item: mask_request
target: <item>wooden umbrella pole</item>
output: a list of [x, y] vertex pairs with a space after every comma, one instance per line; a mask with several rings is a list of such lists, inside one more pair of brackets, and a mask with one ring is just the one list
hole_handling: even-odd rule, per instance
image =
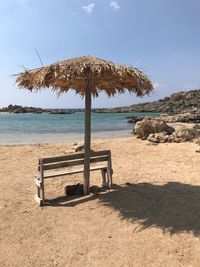
[[91, 136], [91, 94], [89, 85], [87, 89], [86, 87], [85, 102], [85, 135], [84, 150], [85, 148], [84, 157], [84, 193], [85, 195], [89, 193], [90, 179], [90, 154]]

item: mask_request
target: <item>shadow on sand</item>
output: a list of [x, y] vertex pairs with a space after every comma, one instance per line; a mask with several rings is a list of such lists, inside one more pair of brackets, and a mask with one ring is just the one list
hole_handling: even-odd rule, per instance
[[157, 185], [148, 183], [130, 184], [122, 186], [114, 185], [112, 190], [106, 192], [95, 197], [90, 195], [91, 196], [76, 198], [74, 197], [69, 199], [65, 197], [60, 198], [50, 201], [49, 205], [58, 206], [73, 206], [98, 198], [101, 203], [106, 206], [112, 208], [120, 213], [121, 219], [125, 219], [134, 222], [138, 222], [140, 226], [137, 231], [143, 230], [152, 226], [160, 228], [165, 232], [169, 232], [171, 234], [182, 232], [186, 232], [194, 234], [196, 236], [200, 236], [200, 186], [196, 186], [174, 182], [170, 182], [164, 185]]

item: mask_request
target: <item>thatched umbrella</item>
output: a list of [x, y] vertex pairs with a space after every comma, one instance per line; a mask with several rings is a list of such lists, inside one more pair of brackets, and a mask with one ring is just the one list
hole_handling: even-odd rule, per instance
[[148, 95], [152, 91], [153, 87], [151, 82], [146, 75], [136, 68], [115, 64], [111, 62], [89, 56], [84, 56], [70, 59], [58, 62], [49, 66], [23, 72], [17, 75], [16, 82], [20, 88], [25, 88], [31, 91], [36, 91], [42, 88], [50, 88], [59, 95], [66, 92], [71, 89], [74, 89], [76, 93], [85, 98], [85, 140], [84, 173], [84, 190], [85, 194], [88, 193], [90, 174], [90, 154], [91, 132], [91, 95], [97, 97], [100, 92], [106, 92], [109, 97], [113, 96], [117, 93], [125, 93], [125, 91], [134, 92], [138, 96]]

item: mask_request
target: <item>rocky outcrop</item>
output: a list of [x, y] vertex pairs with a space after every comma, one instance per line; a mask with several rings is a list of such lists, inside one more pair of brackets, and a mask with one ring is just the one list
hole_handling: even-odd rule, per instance
[[194, 131], [190, 129], [184, 129], [186, 130], [182, 130], [174, 132], [173, 134], [169, 136], [168, 141], [169, 142], [175, 143], [179, 143], [193, 140], [197, 135], [197, 132]]
[[191, 113], [184, 113], [180, 114], [177, 114], [173, 116], [168, 115], [164, 114], [159, 117], [166, 122], [171, 123], [177, 122], [192, 123], [200, 123], [200, 113], [195, 113], [197, 114]]
[[5, 107], [1, 109], [0, 108], [0, 112], [18, 113], [34, 113], [39, 114], [45, 112], [45, 113], [56, 114], [69, 114], [73, 113], [77, 111], [83, 111], [81, 110], [73, 110], [55, 109], [45, 109], [33, 107], [29, 107], [25, 106], [25, 107], [18, 105], [13, 105], [11, 104], [7, 106], [9, 107]]
[[[188, 113], [195, 114], [199, 114], [198, 117], [191, 118], [189, 121], [195, 121], [199, 120], [200, 114], [200, 89], [196, 90], [193, 90], [185, 92], [181, 91], [182, 92], [175, 93], [168, 97], [163, 98], [156, 101], [149, 102], [137, 104], [121, 107], [111, 108], [95, 109], [91, 110], [96, 113], [119, 113], [130, 112], [128, 113], [135, 112], [154, 112], [165, 113], [174, 115], [175, 114]], [[6, 108], [0, 109], [0, 112], [26, 113], [29, 112], [35, 113], [46, 112], [53, 112], [49, 109], [44, 109], [29, 107], [24, 107], [16, 105], [10, 105]], [[83, 109], [77, 109], [75, 110], [68, 110], [64, 112], [72, 112], [83, 111]], [[135, 122], [135, 118], [129, 118], [129, 122]], [[59, 113], [53, 113], [51, 114], [61, 114]], [[60, 111], [63, 112], [63, 110]]]
[[173, 132], [171, 135], [169, 135], [165, 132], [160, 133], [150, 134], [147, 139], [149, 141], [155, 143], [163, 143], [167, 142], [174, 143], [180, 143], [190, 141], [199, 136], [200, 134], [200, 132], [195, 130], [196, 129], [184, 129], [186, 130], [181, 130]]
[[185, 142], [193, 140], [195, 138], [200, 137], [200, 127], [197, 123], [193, 128], [176, 130], [174, 128], [170, 126], [164, 121], [160, 119], [148, 117], [146, 117], [141, 121], [137, 122], [135, 126], [135, 133], [137, 137], [143, 140], [147, 140], [154, 143], [166, 143], [164, 142], [176, 143]]
[[143, 140], [147, 139], [148, 136], [153, 133], [158, 133], [165, 132], [165, 133], [170, 135], [171, 134], [175, 131], [173, 127], [169, 126], [166, 122], [160, 119], [154, 119], [150, 117], [146, 117], [141, 121], [137, 122], [135, 126], [135, 133], [138, 137], [139, 138]]
[[69, 112], [61, 109], [56, 110], [58, 109], [52, 109], [54, 110], [50, 110], [49, 113], [50, 114], [55, 114], [53, 115], [62, 114], [70, 114], [73, 112]]
[[158, 112], [172, 114], [177, 114], [185, 112], [189, 112], [192, 113], [193, 111], [198, 112], [200, 111], [200, 89], [196, 90], [192, 90], [187, 92], [180, 91], [182, 92], [175, 93], [168, 97], [166, 97], [157, 101], [135, 104], [130, 106], [111, 108], [113, 109], [95, 109], [94, 112], [104, 113], [113, 112], [121, 113], [122, 112]]
[[[153, 119], [161, 119], [161, 120], [166, 122], [167, 123], [178, 123], [176, 122], [185, 123], [200, 123], [200, 112], [198, 112], [198, 110], [193, 109], [193, 111], [191, 112], [184, 113], [172, 115], [164, 114], [159, 115], [161, 116], [147, 116], [150, 117]], [[135, 116], [125, 117], [130, 119], [127, 121], [130, 123], [135, 123], [139, 121], [141, 121], [146, 117], [142, 116], [140, 117]]]
[[41, 108], [29, 107], [25, 107], [17, 105], [8, 105], [10, 106], [0, 109], [0, 112], [4, 112], [17, 113], [42, 113], [42, 109]]

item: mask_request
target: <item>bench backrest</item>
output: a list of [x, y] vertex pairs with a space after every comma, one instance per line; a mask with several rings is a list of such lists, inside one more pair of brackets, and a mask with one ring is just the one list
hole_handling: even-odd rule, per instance
[[[55, 169], [69, 167], [80, 165], [83, 165], [84, 163], [84, 153], [75, 153], [77, 154], [72, 154], [68, 155], [55, 157], [43, 158], [39, 159], [38, 170], [38, 171], [42, 171]], [[103, 151], [91, 151], [90, 154], [90, 163], [94, 163], [106, 161], [111, 161], [111, 151], [109, 150], [105, 150]]]

